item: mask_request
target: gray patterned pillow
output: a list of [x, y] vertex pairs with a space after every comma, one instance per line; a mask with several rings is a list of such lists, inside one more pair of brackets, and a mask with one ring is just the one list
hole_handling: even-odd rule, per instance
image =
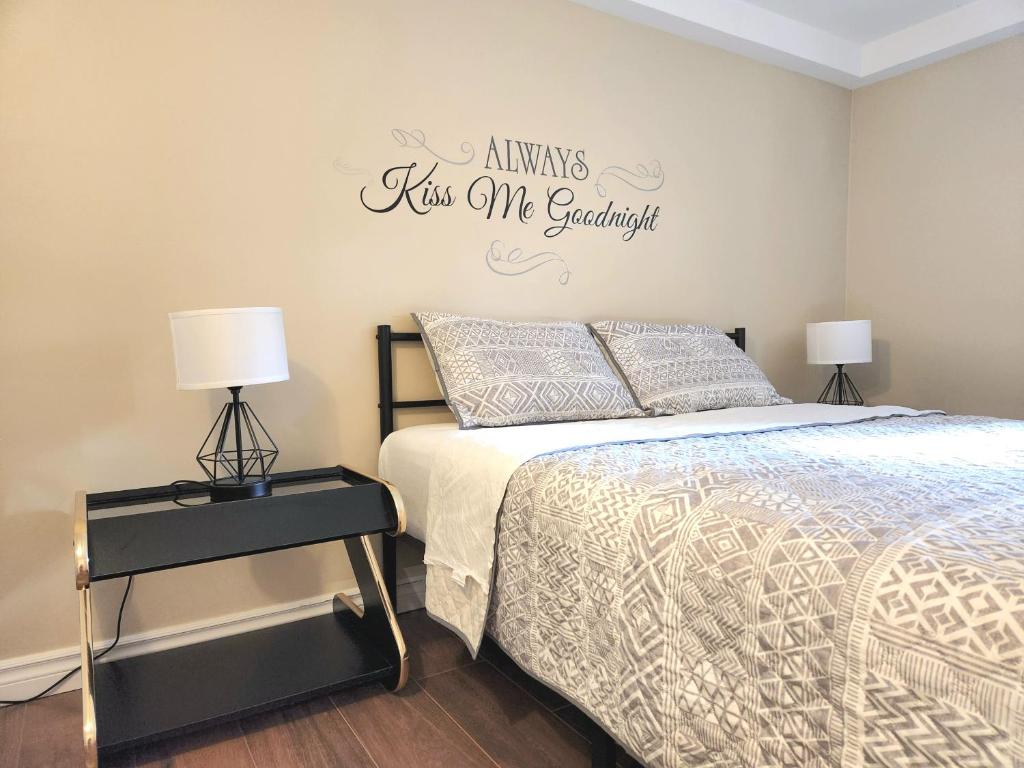
[[723, 332], [710, 326], [696, 325], [662, 325], [640, 322], [601, 321], [590, 326], [622, 373], [640, 404], [655, 416], [734, 407], [789, 404], [792, 400], [780, 396], [757, 365]]
[[545, 422], [602, 419], [645, 415], [608, 364], [595, 340], [581, 322], [515, 322], [481, 319], [434, 312], [412, 314], [422, 332], [440, 387], [461, 428], [505, 426]]

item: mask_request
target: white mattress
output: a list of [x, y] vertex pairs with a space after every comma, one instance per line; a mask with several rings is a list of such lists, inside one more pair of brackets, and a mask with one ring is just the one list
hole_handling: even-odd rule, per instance
[[427, 520], [426, 513], [430, 475], [435, 458], [459, 431], [456, 422], [409, 427], [398, 431], [389, 436], [386, 450], [382, 449], [379, 473], [398, 488], [405, 506], [407, 517], [407, 533], [422, 542], [426, 541]]

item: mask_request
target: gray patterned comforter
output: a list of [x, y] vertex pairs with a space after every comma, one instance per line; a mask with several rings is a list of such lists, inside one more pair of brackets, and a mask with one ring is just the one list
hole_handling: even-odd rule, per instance
[[521, 666], [589, 712], [637, 758], [651, 766], [1024, 766], [1024, 423], [971, 417], [927, 416], [777, 432], [574, 449], [532, 459], [513, 474], [501, 512], [496, 575], [488, 631]]

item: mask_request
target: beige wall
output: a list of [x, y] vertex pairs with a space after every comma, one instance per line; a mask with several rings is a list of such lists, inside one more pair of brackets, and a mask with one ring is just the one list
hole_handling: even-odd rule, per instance
[[[377, 447], [373, 325], [385, 321], [408, 327], [407, 311], [432, 307], [507, 317], [643, 317], [748, 326], [750, 350], [783, 392], [801, 399], [814, 394], [819, 378], [803, 362], [803, 323], [842, 314], [850, 92], [563, 2], [373, 2], [55, 2], [7, 0], [0, 13], [0, 660], [68, 645], [78, 638], [70, 549], [70, 505], [76, 488], [116, 489], [197, 476], [192, 457], [224, 393], [176, 392], [166, 312], [184, 308], [280, 304], [285, 313], [292, 379], [246, 392], [282, 447], [281, 469], [343, 461], [368, 471], [375, 467]], [[613, 233], [576, 231], [555, 244], [573, 272], [565, 287], [549, 267], [512, 279], [488, 271], [483, 256], [493, 238], [538, 251], [549, 246], [535, 223], [487, 222], [463, 204], [425, 216], [368, 214], [358, 202], [358, 189], [370, 179], [338, 173], [335, 160], [374, 171], [426, 155], [397, 145], [389, 134], [394, 127], [422, 129], [442, 154], [469, 140], [479, 152], [473, 167], [441, 169], [460, 188], [477, 175], [491, 134], [584, 148], [592, 168], [659, 159], [665, 171], [660, 227], [624, 244]], [[128, 633], [327, 592], [350, 583], [342, 546], [327, 546], [141, 577], [125, 618]], [[428, 395], [433, 386], [421, 361], [405, 355], [403, 395]], [[121, 584], [98, 585], [99, 632], [109, 633]], [[608, 185], [623, 202], [644, 202], [644, 195]], [[576, 189], [589, 204], [598, 204], [591, 179]]]
[[858, 366], [854, 373], [871, 401], [1024, 418], [1024, 37], [1019, 36], [854, 92], [853, 106], [847, 276], [847, 317], [873, 319], [876, 359], [872, 366]]

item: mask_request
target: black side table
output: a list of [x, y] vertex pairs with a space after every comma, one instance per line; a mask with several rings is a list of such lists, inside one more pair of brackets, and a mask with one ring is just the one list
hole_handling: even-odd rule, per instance
[[[222, 503], [198, 503], [187, 508], [171, 505], [173, 499], [206, 495], [165, 486], [101, 493], [77, 492], [75, 501], [74, 548], [81, 628], [83, 731], [86, 766], [94, 768], [103, 755], [136, 745], [274, 708], [350, 686], [378, 681], [397, 691], [407, 680], [407, 651], [369, 537], [376, 533], [399, 535], [405, 530], [405, 512], [398, 491], [385, 481], [338, 466], [274, 474], [274, 496]], [[362, 599], [360, 606], [343, 594], [336, 594], [332, 613], [159, 652], [95, 663], [90, 586], [92, 582], [344, 539]]]

